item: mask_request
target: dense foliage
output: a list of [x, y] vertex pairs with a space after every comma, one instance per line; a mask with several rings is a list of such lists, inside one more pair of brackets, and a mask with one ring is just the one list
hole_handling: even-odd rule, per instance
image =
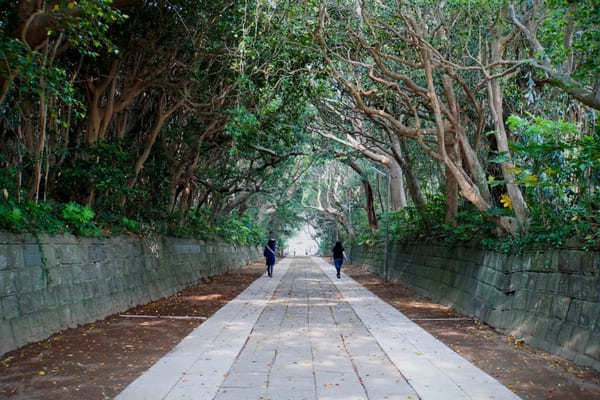
[[560, 246], [567, 243], [593, 249], [600, 244], [600, 129], [597, 124], [600, 107], [600, 1], [385, 0], [233, 0], [228, 2], [179, 0], [164, 1], [126, 0], [79, 1], [9, 0], [0, 12], [0, 227], [14, 231], [72, 232], [80, 235], [145, 234], [151, 231], [179, 236], [222, 238], [238, 244], [258, 244], [271, 234], [283, 239], [305, 222], [314, 225], [325, 249], [335, 239], [371, 244], [390, 238], [476, 244], [506, 250], [528, 246]]
[[149, 229], [175, 235], [218, 237], [240, 244], [259, 243], [274, 228], [276, 236], [289, 234], [299, 219], [286, 215], [285, 206], [294, 193], [286, 190], [306, 169], [296, 159], [311, 150], [310, 137], [304, 132], [309, 101], [321, 91], [310, 71], [310, 33], [301, 22], [303, 9], [293, 3], [232, 1], [228, 3], [188, 1], [151, 2], [130, 0], [104, 1], [11, 1], [0, 15], [0, 87], [0, 135], [1, 173], [0, 224], [13, 231], [38, 230], [93, 235], [127, 231], [140, 234]]
[[[353, 165], [345, 174], [358, 173], [362, 182], [377, 182], [375, 193], [370, 202], [367, 187], [340, 203], [334, 195], [360, 186], [358, 179], [339, 182], [323, 179], [313, 206], [334, 221], [321, 221], [344, 229], [323, 228], [320, 235], [330, 241], [339, 236], [348, 241], [373, 244], [387, 235], [403, 240], [427, 240], [455, 244], [482, 245], [501, 250], [517, 250], [532, 246], [577, 246], [592, 248], [600, 246], [598, 120], [600, 80], [597, 52], [600, 1], [490, 1], [461, 0], [441, 1], [321, 1], [316, 38], [335, 89], [319, 104], [320, 114], [313, 127], [337, 151], [345, 155], [338, 159], [350, 167], [348, 160], [369, 160], [359, 171]], [[379, 217], [376, 225], [366, 218], [370, 210]], [[354, 215], [352, 226], [346, 222], [349, 213]]]

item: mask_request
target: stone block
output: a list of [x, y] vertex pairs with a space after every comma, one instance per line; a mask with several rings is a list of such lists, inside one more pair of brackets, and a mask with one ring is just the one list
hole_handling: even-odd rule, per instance
[[506, 328], [506, 318], [504, 318], [505, 314], [507, 314], [507, 313], [500, 310], [495, 309], [490, 311], [488, 319], [486, 322], [492, 327], [496, 329], [502, 329]]
[[32, 329], [29, 316], [25, 315], [20, 316], [20, 317], [10, 320], [10, 323], [13, 334], [14, 339], [16, 346], [19, 346], [27, 343], [32, 340], [31, 335]]
[[536, 305], [535, 312], [545, 317], [550, 317], [552, 313], [553, 303], [553, 299], [550, 297], [546, 296], [542, 294], [539, 299], [540, 301], [536, 302]]
[[600, 361], [600, 330], [596, 329], [589, 339], [585, 349], [584, 354], [594, 359], [595, 360]]
[[595, 302], [581, 301], [580, 312], [576, 323], [582, 327], [592, 330], [595, 326], [599, 320], [600, 314], [600, 305]]
[[570, 340], [572, 339], [573, 333], [576, 327], [576, 325], [567, 322], [562, 324], [560, 330], [558, 337], [558, 344], [563, 347], [567, 346]]
[[20, 311], [20, 315], [25, 315], [40, 311], [39, 308], [39, 300], [35, 293], [31, 293], [25, 296], [18, 296], [18, 306]]
[[56, 245], [48, 244], [44, 244], [39, 246], [42, 254], [43, 263], [46, 268], [51, 268], [60, 266], [60, 262], [57, 257], [56, 252]]
[[[468, 258], [468, 253], [464, 247], [455, 247], [454, 249], [454, 253], [452, 257], [456, 260], [461, 261], [470, 261]], [[431, 253], [433, 254], [437, 254], [438, 249], [434, 247], [431, 248]]]
[[555, 319], [551, 319], [551, 323], [548, 324], [546, 332], [544, 333], [544, 337], [545, 341], [551, 344], [558, 344], [559, 342], [559, 336], [562, 325], [562, 321], [559, 321]]
[[559, 252], [555, 251], [548, 250], [546, 251], [541, 251], [534, 253], [531, 257], [531, 261], [530, 265], [529, 270], [539, 272], [554, 272], [558, 270]]
[[71, 269], [67, 268], [63, 268], [56, 266], [48, 268], [48, 274], [47, 279], [48, 283], [48, 287], [63, 285], [68, 285], [72, 280]]
[[555, 294], [559, 293], [560, 282], [561, 274], [557, 273], [551, 273], [546, 275], [546, 291], [550, 294]]
[[23, 245], [5, 244], [0, 246], [0, 270], [11, 269], [17, 269], [22, 268], [24, 263], [23, 252]]
[[515, 293], [513, 301], [513, 309], [518, 310], [526, 310], [527, 308], [527, 303], [529, 295], [530, 292], [526, 290], [520, 290]]
[[571, 297], [573, 296], [570, 296], [569, 281], [569, 275], [567, 274], [561, 273], [559, 276], [559, 281], [557, 293], [561, 295], [567, 296]]
[[61, 265], [66, 264], [85, 263], [89, 261], [88, 256], [88, 249], [86, 245], [80, 244], [65, 244], [67, 245], [56, 246], [56, 256], [58, 261]]
[[106, 261], [107, 256], [103, 245], [94, 245], [93, 246], [89, 246], [89, 258], [91, 262], [102, 262]]
[[15, 244], [20, 242], [20, 241], [17, 236], [11, 233], [4, 231], [0, 231], [0, 245]]
[[535, 283], [535, 288], [534, 290], [542, 295], [546, 293], [547, 292], [548, 282], [550, 278], [550, 274], [535, 272], [534, 271], [533, 280]]
[[539, 338], [543, 339], [550, 326], [554, 325], [554, 321], [551, 320], [547, 318], [542, 317], [537, 319], [536, 318], [533, 334], [533, 336]]
[[523, 274], [519, 272], [514, 272], [507, 275], [508, 277], [508, 285], [505, 289], [505, 293], [514, 293], [523, 288], [523, 284], [524, 278]]
[[571, 273], [576, 273], [582, 271], [584, 265], [583, 261], [585, 256], [586, 256], [586, 252], [578, 250], [560, 250], [558, 256], [558, 269], [560, 272]]
[[486, 256], [484, 256], [483, 264], [495, 270], [502, 271], [504, 267], [504, 265], [508, 263], [508, 255], [501, 253], [493, 252], [489, 251], [491, 252], [486, 252]]
[[581, 312], [583, 306], [583, 302], [581, 300], [573, 299], [570, 305], [567, 316], [566, 320], [571, 323], [576, 324], [578, 323]]
[[579, 296], [574, 296], [584, 300], [597, 302], [599, 300], [600, 288], [600, 277], [592, 276], [578, 276], [581, 283], [579, 290]]
[[78, 264], [71, 264], [73, 265], [63, 266], [61, 268], [69, 270], [72, 277], [72, 284], [77, 284], [86, 281], [87, 277], [88, 276], [84, 273], [84, 269], [82, 265]]
[[[56, 317], [52, 313], [44, 312], [40, 313], [36, 313], [28, 314], [27, 317], [30, 321], [28, 323], [30, 327], [29, 337], [29, 341], [35, 341], [43, 339], [50, 335], [52, 332], [53, 327], [56, 321]], [[54, 327], [55, 330], [58, 329]]]
[[84, 307], [83, 302], [77, 302], [69, 305], [71, 322], [70, 327], [75, 327], [83, 323], [87, 322], [86, 311]]
[[79, 302], [83, 300], [84, 296], [84, 283], [80, 282], [69, 287], [70, 302], [73, 303]]
[[72, 301], [70, 287], [65, 284], [61, 285], [54, 286], [48, 289], [48, 293], [54, 298], [57, 306], [60, 306], [68, 304]]
[[9, 296], [7, 295], [15, 294], [17, 291], [15, 284], [15, 279], [16, 275], [14, 271], [10, 270], [4, 270], [0, 272], [0, 297]]
[[598, 298], [598, 278], [594, 277], [589, 277], [578, 275], [571, 275], [568, 280], [569, 284], [569, 296], [574, 298], [591, 301], [596, 301]]
[[467, 310], [469, 314], [475, 316], [484, 321], [489, 319], [489, 315], [492, 309], [486, 303], [484, 299], [477, 297], [472, 297], [467, 306]]
[[20, 314], [19, 303], [16, 295], [11, 295], [0, 298], [0, 321], [4, 320], [7, 321], [14, 318], [18, 317]]
[[23, 269], [18, 271], [14, 276], [14, 286], [17, 293], [21, 295], [29, 293], [33, 291], [35, 286], [35, 282], [38, 278], [41, 271], [42, 270], [37, 268], [35, 269]]
[[499, 290], [505, 293], [510, 286], [511, 280], [511, 275], [507, 273], [499, 272], [497, 272], [494, 279], [493, 286], [497, 288]]
[[517, 330], [518, 336], [524, 336], [522, 335], [531, 336], [535, 329], [537, 319], [532, 315], [525, 314], [523, 319], [521, 320], [520, 321], [516, 328]]
[[33, 294], [37, 299], [38, 309], [46, 310], [55, 308], [59, 305], [55, 293], [47, 290], [41, 290], [33, 293]]
[[528, 290], [529, 291], [534, 291], [536, 290], [537, 280], [537, 274], [533, 272], [525, 272], [527, 273], [523, 273], [524, 281], [524, 288]]
[[587, 276], [600, 276], [600, 253], [596, 252], [587, 252], [582, 258], [581, 272]]
[[571, 304], [572, 300], [571, 298], [563, 296], [556, 296], [552, 298], [552, 311], [551, 316], [561, 321], [567, 320], [567, 313], [569, 312], [569, 308]]
[[577, 356], [576, 352], [570, 349], [565, 347], [560, 347], [556, 352], [556, 354], [565, 359], [572, 360]]
[[24, 262], [24, 268], [34, 268], [42, 266], [42, 255], [39, 244], [27, 244], [23, 246]]
[[570, 350], [576, 353], [583, 353], [589, 340], [591, 332], [590, 330], [579, 327], [575, 327], [572, 332], [571, 337], [565, 347]]
[[526, 265], [524, 261], [524, 255], [513, 254], [509, 255], [505, 264], [505, 269], [509, 272], [516, 273], [520, 273], [526, 270]]
[[15, 344], [14, 336], [11, 325], [9, 321], [4, 321], [0, 320], [0, 357], [7, 352], [12, 350], [19, 346]]

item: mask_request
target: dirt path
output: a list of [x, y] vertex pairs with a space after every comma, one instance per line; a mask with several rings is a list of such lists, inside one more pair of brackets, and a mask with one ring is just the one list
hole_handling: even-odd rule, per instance
[[449, 309], [413, 292], [400, 284], [386, 283], [376, 275], [356, 266], [344, 266], [344, 272], [384, 300], [398, 309], [438, 339], [448, 345], [458, 353], [497, 379], [524, 399], [541, 400], [600, 400], [600, 373], [590, 369], [579, 367], [558, 357], [533, 348], [521, 342], [515, 343], [514, 338], [499, 334], [486, 325], [458, 314]]

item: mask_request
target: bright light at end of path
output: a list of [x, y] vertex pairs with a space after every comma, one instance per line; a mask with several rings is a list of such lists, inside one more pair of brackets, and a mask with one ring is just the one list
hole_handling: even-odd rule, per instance
[[288, 245], [285, 251], [285, 255], [293, 257], [296, 256], [310, 256], [315, 255], [318, 251], [318, 243], [313, 238], [315, 234], [314, 230], [311, 226], [307, 224], [302, 227], [296, 234], [288, 240]]

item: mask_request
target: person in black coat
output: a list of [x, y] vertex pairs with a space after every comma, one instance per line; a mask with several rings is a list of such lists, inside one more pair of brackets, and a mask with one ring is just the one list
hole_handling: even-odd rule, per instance
[[276, 242], [274, 239], [270, 239], [264, 249], [263, 255], [264, 255], [266, 259], [267, 271], [269, 277], [272, 277], [273, 271], [273, 267], [275, 263], [276, 259]]
[[337, 241], [335, 245], [332, 250], [334, 263], [337, 273], [337, 278], [340, 279], [341, 265], [342, 267], [343, 262], [346, 258], [344, 246], [343, 248], [341, 241]]

